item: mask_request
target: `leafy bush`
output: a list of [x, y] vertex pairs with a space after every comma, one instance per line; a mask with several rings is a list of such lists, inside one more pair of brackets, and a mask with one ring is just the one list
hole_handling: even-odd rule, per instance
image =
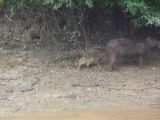
[[80, 6], [84, 6], [93, 7], [93, 0], [42, 0], [45, 5], [50, 5], [54, 8], [53, 9], [57, 10], [62, 7], [71, 8], [72, 9]]
[[160, 0], [129, 0], [99, 0], [95, 0], [95, 2], [99, 4], [99, 5], [103, 7], [107, 10], [112, 10], [117, 7], [121, 9], [124, 13], [128, 13], [132, 15], [133, 17], [134, 18], [130, 21], [136, 26], [139, 27], [153, 25], [157, 27], [159, 27], [160, 25]]
[[2, 7], [6, 6], [4, 7], [7, 7], [10, 12], [11, 15], [14, 15], [16, 10], [25, 6], [26, 5], [30, 5], [37, 2], [39, 3], [41, 1], [35, 0], [0, 0], [0, 6]]
[[0, 0], [0, 5], [2, 5], [3, 0]]
[[[134, 25], [139, 27], [144, 26], [148, 26], [152, 25], [158, 27], [160, 26], [160, 0], [7, 0], [8, 2], [8, 7], [12, 13], [18, 8], [22, 7], [25, 5], [34, 5], [34, 3], [38, 4], [42, 4], [46, 6], [50, 6], [55, 10], [57, 10], [61, 8], [66, 8], [74, 10], [77, 9], [81, 11], [82, 12], [86, 12], [82, 10], [84, 9], [82, 8], [89, 8], [97, 6], [97, 5], [101, 7], [106, 9], [106, 11], [111, 11], [118, 7], [119, 8], [125, 13], [130, 14], [134, 17], [133, 18], [130, 23], [134, 23]], [[5, 0], [0, 0], [0, 4], [2, 7]]]
[[160, 0], [154, 0], [159, 6], [156, 6], [156, 4], [151, 4], [154, 3], [146, 0], [124, 0], [124, 1], [122, 0], [120, 4], [122, 8], [124, 11], [125, 12], [129, 13], [134, 17], [132, 21], [131, 22], [135, 23], [133, 24], [139, 27], [143, 26], [154, 25], [157, 27], [159, 27], [160, 26], [160, 4], [157, 3]]

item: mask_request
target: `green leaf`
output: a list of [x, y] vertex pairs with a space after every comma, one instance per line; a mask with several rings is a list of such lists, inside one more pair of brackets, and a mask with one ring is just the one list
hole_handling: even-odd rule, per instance
[[86, 4], [89, 8], [93, 7], [93, 0], [86, 0]]

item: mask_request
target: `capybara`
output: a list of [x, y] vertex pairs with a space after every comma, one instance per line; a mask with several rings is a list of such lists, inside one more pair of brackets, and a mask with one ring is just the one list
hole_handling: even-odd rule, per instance
[[145, 56], [148, 51], [148, 47], [145, 42], [140, 42], [128, 39], [129, 38], [114, 38], [116, 39], [112, 39], [106, 43], [105, 47], [105, 51], [109, 59], [109, 66], [110, 70], [113, 70], [114, 68], [114, 64], [118, 57], [119, 58], [137, 58], [139, 62], [140, 67], [143, 68], [143, 61]]
[[85, 66], [89, 67], [89, 65], [93, 64], [95, 60], [93, 59], [95, 58], [89, 57], [90, 58], [86, 57], [81, 57], [78, 62], [76, 66], [78, 68], [76, 69], [81, 69], [79, 68], [83, 65], [87, 65]]
[[146, 38], [146, 42], [150, 47], [150, 48], [154, 49], [157, 48], [158, 44], [158, 41], [156, 39], [149, 37]]
[[149, 44], [147, 45], [151, 47], [149, 48], [153, 50], [154, 49], [158, 49], [159, 51], [160, 47], [160, 41], [156, 39], [151, 37], [147, 37], [146, 39], [146, 43]]

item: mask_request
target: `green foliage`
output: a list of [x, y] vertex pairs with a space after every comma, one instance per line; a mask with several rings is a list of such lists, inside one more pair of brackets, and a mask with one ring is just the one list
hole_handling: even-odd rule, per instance
[[[133, 24], [138, 27], [145, 26], [153, 25], [157, 27], [159, 27], [160, 25], [160, 0], [7, 0], [7, 3], [12, 14], [14, 14], [14, 13], [16, 9], [24, 6], [30, 4], [30, 5], [34, 5], [34, 3], [39, 4], [43, 3], [41, 4], [48, 6], [48, 5], [52, 7], [55, 10], [57, 10], [61, 8], [65, 8], [74, 10], [77, 9], [81, 11], [82, 13], [85, 12], [83, 8], [89, 8], [97, 6], [99, 6], [106, 9], [107, 12], [109, 13], [116, 8], [120, 8], [124, 13], [130, 14], [134, 17], [133, 18], [131, 21], [131, 23], [135, 23]], [[3, 2], [6, 0], [0, 0], [0, 6], [3, 6]]]
[[[153, 2], [150, 3], [150, 1], [144, 0], [122, 0], [120, 4], [120, 5], [124, 11], [124, 12], [129, 13], [134, 17], [132, 21], [130, 22], [133, 22], [135, 26], [140, 27], [146, 25], [144, 26], [153, 25], [155, 26], [158, 27], [160, 26], [160, 13], [159, 15], [160, 10], [160, 4], [159, 5], [158, 3], [160, 3], [159, 1], [157, 0], [155, 0], [156, 4], [152, 4]], [[159, 6], [156, 7], [157, 3], [158, 4]]]
[[93, 7], [93, 0], [42, 0], [45, 5], [51, 5], [52, 6], [54, 10], [58, 10], [59, 8], [64, 7], [73, 9], [77, 7], [84, 6], [82, 7], [86, 6], [90, 7], [88, 8]]
[[2, 4], [3, 0], [0, 0], [0, 7]]
[[26, 0], [9, 0], [8, 3], [11, 13], [11, 15], [14, 15], [16, 10], [17, 9], [21, 7], [24, 7], [22, 6], [26, 4]]
[[0, 6], [2, 6], [2, 7], [6, 5], [7, 5], [7, 7], [9, 10], [11, 15], [14, 15], [16, 10], [23, 7], [28, 4], [31, 4], [39, 0], [0, 0]]
[[65, 5], [65, 6], [70, 7], [74, 6], [73, 5], [72, 1], [70, 0], [43, 0], [43, 3], [46, 5], [51, 5], [53, 8], [54, 9], [56, 10], [60, 8]]
[[106, 9], [106, 11], [111, 11], [115, 9], [116, 8], [120, 8], [124, 13], [128, 13], [132, 15], [133, 17], [134, 18], [130, 21], [136, 26], [139, 27], [152, 25], [158, 27], [160, 26], [160, 0], [96, 0], [93, 2], [95, 2], [100, 6]]

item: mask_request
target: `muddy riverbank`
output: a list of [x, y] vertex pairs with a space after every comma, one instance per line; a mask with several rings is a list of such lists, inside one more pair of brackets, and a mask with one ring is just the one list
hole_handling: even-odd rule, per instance
[[140, 69], [133, 63], [121, 63], [120, 66], [121, 67], [120, 71], [110, 72], [104, 69], [105, 65], [94, 66], [89, 68], [83, 68], [82, 70], [78, 70], [67, 61], [59, 61], [59, 63], [44, 63], [43, 60], [45, 58], [45, 61], [50, 61], [50, 58], [43, 57], [42, 50], [38, 56], [37, 52], [30, 51], [16, 50], [1, 50], [0, 53], [0, 106], [0, 115], [11, 113], [41, 112], [53, 112], [58, 111], [69, 110], [73, 111], [78, 109], [80, 110], [102, 108], [107, 108], [112, 106], [116, 106], [126, 104], [130, 105], [134, 107], [149, 106], [159, 106], [160, 104], [160, 60], [158, 55], [154, 58], [150, 60], [146, 68], [147, 69]]

